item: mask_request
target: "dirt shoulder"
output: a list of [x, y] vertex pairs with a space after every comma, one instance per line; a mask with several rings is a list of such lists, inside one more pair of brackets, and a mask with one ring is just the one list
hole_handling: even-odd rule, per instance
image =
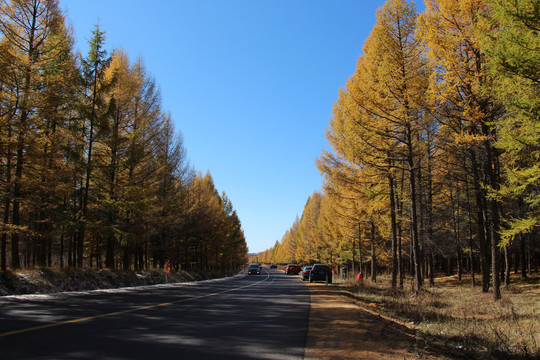
[[431, 360], [446, 358], [440, 355], [431, 353], [425, 349], [424, 342], [416, 334], [414, 330], [378, 315], [374, 312], [366, 310], [345, 294], [335, 285], [326, 286], [325, 284], [308, 284], [311, 297], [311, 304], [308, 335], [305, 356], [306, 360], [325, 359], [337, 360], [352, 359], [384, 360], [391, 359], [424, 359]]

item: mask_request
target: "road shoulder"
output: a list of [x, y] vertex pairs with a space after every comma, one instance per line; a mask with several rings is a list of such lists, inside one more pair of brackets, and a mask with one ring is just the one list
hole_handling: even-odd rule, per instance
[[441, 358], [424, 352], [414, 330], [365, 310], [355, 304], [354, 300], [342, 293], [337, 286], [321, 284], [309, 284], [311, 303], [308, 334], [305, 355], [305, 360], [326, 359], [336, 360], [355, 359], [379, 360], [396, 359], [425, 359], [432, 360]]

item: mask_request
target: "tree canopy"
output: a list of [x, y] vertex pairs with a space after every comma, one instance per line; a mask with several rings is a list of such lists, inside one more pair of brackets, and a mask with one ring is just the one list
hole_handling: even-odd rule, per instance
[[0, 2], [0, 128], [1, 270], [41, 266], [65, 266], [122, 269], [139, 269], [164, 266], [168, 261], [174, 269], [196, 270], [237, 271], [247, 260], [247, 247], [240, 221], [229, 197], [217, 192], [210, 174], [199, 175], [189, 163], [181, 134], [175, 131], [171, 117], [162, 107], [159, 86], [146, 70], [142, 57], [132, 61], [126, 51], [120, 49], [106, 50], [106, 32], [96, 25], [89, 41], [89, 52], [84, 56], [78, 55], [57, 0], [8, 0]]
[[509, 284], [511, 267], [521, 267], [521, 276], [525, 277], [540, 263], [539, 230], [538, 122], [539, 2], [511, 0], [426, 0], [426, 10], [418, 15], [413, 3], [404, 0], [389, 0], [378, 10], [376, 23], [365, 43], [353, 74], [338, 95], [326, 135], [332, 150], [324, 150], [316, 163], [324, 178], [323, 193], [315, 192], [309, 199], [300, 218], [274, 247], [260, 254], [260, 258], [276, 262], [290, 261], [291, 252], [284, 258], [279, 255], [294, 239], [296, 263], [309, 263], [317, 261], [346, 263], [370, 274], [374, 281], [378, 272], [389, 270], [392, 274], [392, 286], [402, 288], [404, 276], [412, 276], [415, 291], [421, 290], [426, 279], [434, 283], [434, 272], [457, 273], [460, 278], [465, 270], [471, 272], [472, 286], [476, 285], [475, 272], [482, 272], [482, 290], [487, 292], [491, 286], [494, 300], [500, 298], [500, 279]]

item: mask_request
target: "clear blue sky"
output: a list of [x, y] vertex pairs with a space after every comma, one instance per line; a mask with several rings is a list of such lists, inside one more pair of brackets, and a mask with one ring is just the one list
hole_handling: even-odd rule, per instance
[[181, 132], [192, 166], [204, 173], [209, 170], [219, 191], [225, 191], [241, 220], [250, 252], [258, 252], [272, 247], [292, 225], [297, 215], [301, 216], [305, 203], [310, 195], [321, 188], [322, 179], [314, 163], [327, 143], [324, 136], [338, 92], [353, 73], [364, 42], [375, 23], [376, 9], [385, 3], [380, 0], [153, 0], [59, 0], [77, 41], [76, 46], [85, 55], [93, 26], [98, 23], [106, 33], [108, 51], [118, 47], [126, 50], [132, 60], [142, 56], [147, 69], [161, 88], [164, 110], [171, 112], [177, 132]]

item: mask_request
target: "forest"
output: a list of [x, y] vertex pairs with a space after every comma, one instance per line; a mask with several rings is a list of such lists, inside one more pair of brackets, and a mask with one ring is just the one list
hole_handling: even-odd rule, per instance
[[540, 223], [540, 1], [533, 0], [425, 0], [425, 11], [419, 14], [413, 3], [403, 0], [389, 0], [378, 10], [376, 23], [364, 44], [353, 74], [338, 94], [326, 133], [329, 147], [315, 161], [324, 179], [322, 191], [316, 191], [308, 199], [301, 216], [274, 246], [259, 254], [254, 260], [264, 262], [310, 264], [316, 262], [346, 264], [369, 275], [372, 282], [382, 273], [391, 274], [391, 288], [403, 289], [405, 276], [410, 276], [415, 292], [435, 282], [436, 274], [470, 276], [473, 286], [480, 286], [496, 300], [501, 297], [501, 284], [509, 285], [512, 273], [524, 278], [538, 272], [540, 257], [539, 227]]
[[247, 247], [240, 221], [227, 194], [217, 192], [210, 174], [197, 172], [189, 163], [181, 134], [174, 129], [172, 117], [162, 108], [159, 86], [146, 69], [142, 57], [132, 61], [122, 49], [106, 50], [106, 33], [97, 25], [89, 38], [89, 52], [84, 56], [74, 49], [74, 39], [56, 0], [1, 0], [0, 5], [0, 202], [1, 270], [42, 267], [81, 267], [132, 270], [163, 267], [168, 262], [173, 270], [194, 270], [237, 271], [247, 260]]

